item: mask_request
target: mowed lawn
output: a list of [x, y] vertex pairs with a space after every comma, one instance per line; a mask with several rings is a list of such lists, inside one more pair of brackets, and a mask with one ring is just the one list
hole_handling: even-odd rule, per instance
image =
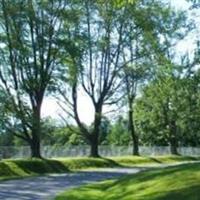
[[130, 175], [118, 180], [108, 181], [96, 184], [92, 184], [78, 188], [73, 189], [65, 192], [59, 195], [56, 200], [106, 200], [200, 200], [200, 164], [187, 164], [181, 165], [174, 167], [170, 167], [163, 169], [154, 169], [139, 173], [135, 175]]
[[44, 159], [22, 159], [0, 160], [0, 180], [10, 179], [17, 178], [47, 174], [52, 173], [67, 173], [73, 171], [84, 169], [106, 168], [121, 167], [131, 167], [149, 165], [156, 165], [173, 163], [189, 161], [200, 161], [200, 157], [176, 156], [172, 156], [167, 156], [148, 157], [132, 156], [121, 157], [99, 158], [81, 157], [73, 158], [66, 158]]

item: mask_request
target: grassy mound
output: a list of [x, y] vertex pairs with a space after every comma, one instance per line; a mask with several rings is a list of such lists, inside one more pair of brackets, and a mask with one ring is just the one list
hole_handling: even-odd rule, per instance
[[199, 159], [194, 157], [172, 156], [148, 157], [130, 156], [125, 157], [101, 158], [90, 158], [86, 157], [78, 158], [70, 158], [48, 159], [43, 160], [37, 159], [26, 159], [6, 160], [0, 161], [0, 180], [21, 177], [32, 176], [51, 173], [64, 173], [68, 172], [72, 170], [76, 170], [92, 168], [121, 167], [128, 167], [141, 165], [152, 164], [170, 163], [186, 161], [193, 161]]
[[22, 160], [9, 160], [1, 161], [0, 164], [0, 180], [5, 179], [21, 177], [32, 176], [43, 174], [52, 173], [65, 173], [69, 171], [69, 169], [63, 163], [56, 160], [50, 160], [30, 159], [24, 160], [26, 159]]
[[110, 159], [121, 165], [126, 166], [132, 166], [150, 164], [154, 165], [159, 164], [167, 164], [179, 162], [191, 161], [195, 161], [200, 160], [198, 157], [184, 156], [167, 155], [163, 156], [159, 156], [149, 157], [135, 156], [117, 157], [111, 157]]
[[198, 200], [200, 191], [200, 164], [187, 164], [174, 167], [170, 167], [166, 169], [157, 169], [139, 173], [136, 175], [130, 175], [118, 180], [110, 181], [103, 182], [98, 184], [93, 184], [73, 189], [62, 194], [57, 197], [56, 200], [68, 200], [66, 199], [75, 200], [97, 200], [100, 198], [104, 200], [168, 200]]
[[75, 158], [64, 158], [56, 159], [61, 162], [71, 170], [87, 169], [92, 168], [104, 168], [108, 167], [113, 168], [111, 167], [116, 167], [120, 166], [120, 163], [116, 162], [114, 159], [104, 158], [100, 158], [82, 157], [79, 157]]
[[168, 156], [144, 157], [146, 156], [126, 156], [118, 157], [98, 158], [83, 157], [71, 158], [61, 158], [55, 159], [61, 162], [70, 169], [72, 170], [90, 168], [100, 168], [111, 167], [109, 168], [116, 167], [131, 167], [136, 166], [151, 165], [166, 164], [182, 162], [198, 161], [199, 160], [200, 162], [200, 157], [182, 156], [166, 155]]

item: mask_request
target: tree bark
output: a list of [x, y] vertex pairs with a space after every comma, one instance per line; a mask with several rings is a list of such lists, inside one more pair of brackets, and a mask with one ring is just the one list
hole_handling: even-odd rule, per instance
[[176, 145], [175, 141], [171, 140], [170, 143], [170, 151], [172, 155], [179, 155], [178, 150], [177, 143]]
[[91, 147], [90, 156], [93, 157], [100, 157], [99, 154], [98, 144], [99, 142], [99, 136], [101, 123], [102, 115], [102, 105], [101, 103], [97, 103], [95, 106], [95, 113], [94, 128], [92, 132], [91, 139]]
[[30, 143], [31, 153], [31, 157], [34, 158], [42, 158], [41, 154], [40, 143], [40, 139], [36, 136], [35, 138], [34, 136]]
[[133, 155], [139, 155], [139, 145], [138, 138], [136, 134], [135, 129], [133, 118], [132, 101], [130, 101], [129, 104], [129, 130], [131, 134], [133, 143]]
[[37, 106], [33, 107], [33, 121], [32, 134], [32, 138], [30, 143], [31, 151], [31, 157], [34, 158], [42, 158], [41, 153], [40, 143], [41, 129], [41, 110], [42, 100], [37, 102]]
[[178, 146], [177, 135], [177, 131], [176, 122], [173, 120], [170, 125], [170, 148], [171, 154], [175, 155], [179, 155], [178, 150]]
[[90, 157], [101, 157], [99, 156], [98, 141], [98, 137], [97, 136], [93, 136], [93, 140], [92, 138], [90, 145], [91, 143], [90, 150]]

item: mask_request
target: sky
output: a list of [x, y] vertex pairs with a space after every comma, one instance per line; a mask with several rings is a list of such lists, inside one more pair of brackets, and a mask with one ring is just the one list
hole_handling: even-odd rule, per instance
[[[94, 111], [93, 107], [89, 98], [82, 92], [81, 93], [78, 97], [78, 111], [81, 119], [84, 123], [89, 124], [93, 121]], [[45, 117], [49, 117], [49, 116], [55, 119], [59, 119], [60, 114], [66, 117], [63, 112], [61, 108], [57, 104], [55, 99], [51, 97], [47, 97], [46, 99], [45, 97], [42, 107], [42, 116]], [[196, 37], [195, 35], [198, 35], [198, 32], [192, 34], [192, 36], [190, 35], [183, 40], [179, 42], [176, 48], [177, 48], [177, 52], [181, 55], [186, 52], [192, 53], [195, 47], [195, 43]], [[189, 3], [184, 0], [168, 0], [171, 1], [171, 5], [175, 7], [177, 9], [182, 9], [186, 10], [190, 7], [190, 3]], [[190, 18], [193, 18], [198, 23], [200, 20], [200, 13], [192, 13], [194, 12], [190, 13]], [[109, 108], [105, 108], [105, 112], [109, 111]]]

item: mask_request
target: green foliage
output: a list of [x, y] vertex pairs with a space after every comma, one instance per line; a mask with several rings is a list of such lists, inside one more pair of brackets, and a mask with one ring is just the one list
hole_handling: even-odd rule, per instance
[[[194, 146], [199, 145], [199, 133], [198, 129], [199, 119], [199, 114], [198, 110], [200, 93], [199, 89], [197, 85], [198, 79], [198, 72], [195, 76], [184, 78], [186, 77], [177, 76], [177, 71], [173, 73], [165, 70], [165, 72], [160, 74], [154, 81], [144, 88], [142, 95], [137, 101], [135, 107], [135, 114], [137, 127], [139, 130], [142, 139], [145, 144], [162, 145], [168, 145], [170, 142], [170, 137], [175, 134], [180, 145], [190, 145]], [[176, 126], [172, 128], [172, 124]]]
[[108, 143], [107, 138], [111, 133], [111, 131], [113, 128], [113, 126], [111, 124], [109, 119], [105, 117], [103, 117], [101, 123], [100, 129], [99, 144], [106, 144]]
[[[71, 126], [70, 128], [64, 127], [54, 127], [54, 129], [50, 131], [48, 131], [46, 130], [45, 134], [42, 139], [44, 145], [54, 145], [52, 146], [61, 145], [74, 145], [83, 144], [84, 142], [80, 135], [76, 133], [79, 131], [77, 127], [75, 127]], [[73, 130], [74, 128], [74, 132]]]
[[131, 140], [130, 135], [128, 132], [128, 124], [127, 120], [123, 119], [123, 117], [119, 117], [119, 119], [113, 124], [109, 134], [108, 135], [106, 141], [107, 139], [108, 144], [117, 145], [122, 145], [120, 146], [127, 145], [129, 144]]

